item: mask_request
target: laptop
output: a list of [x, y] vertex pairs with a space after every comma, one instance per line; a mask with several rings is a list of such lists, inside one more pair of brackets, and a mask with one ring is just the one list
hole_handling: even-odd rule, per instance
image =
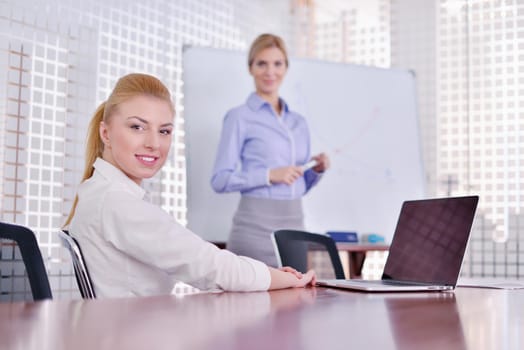
[[370, 292], [430, 291], [440, 291], [453, 290], [456, 286], [479, 198], [475, 196], [465, 196], [405, 201], [402, 205], [400, 213], [381, 280], [348, 280], [334, 279], [317, 281], [318, 286], [339, 288]]

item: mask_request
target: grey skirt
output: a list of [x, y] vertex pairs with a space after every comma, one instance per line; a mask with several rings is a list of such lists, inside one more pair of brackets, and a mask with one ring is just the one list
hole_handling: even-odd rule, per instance
[[272, 232], [279, 229], [293, 229], [304, 230], [302, 203], [301, 199], [289, 200], [279, 200], [242, 196], [240, 200], [238, 208], [233, 218], [233, 223], [232, 228], [227, 245], [227, 249], [239, 255], [247, 256], [261, 261], [270, 266], [277, 267], [277, 261], [271, 237]]

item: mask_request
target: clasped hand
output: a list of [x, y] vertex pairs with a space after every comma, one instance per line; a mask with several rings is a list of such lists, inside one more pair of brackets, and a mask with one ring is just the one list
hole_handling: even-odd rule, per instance
[[330, 166], [330, 160], [327, 154], [323, 153], [313, 156], [312, 159], [316, 161], [316, 165], [312, 168], [315, 172], [320, 173], [321, 173], [327, 170]]
[[314, 271], [315, 270], [310, 270], [305, 273], [301, 273], [301, 272], [291, 267], [287, 266], [284, 266], [286, 267], [279, 268], [279, 270], [293, 274], [298, 280], [296, 285], [293, 287], [304, 287], [308, 285], [313, 286], [315, 286], [316, 282], [316, 275]]
[[[271, 169], [269, 172], [269, 179], [270, 183], [283, 183], [289, 185], [293, 184], [296, 180], [304, 174], [304, 170], [302, 166], [287, 166]], [[321, 153], [311, 158], [316, 161], [316, 165], [313, 168], [314, 172], [321, 173], [327, 170], [330, 166], [330, 160], [326, 153]]]
[[293, 184], [297, 179], [303, 175], [303, 171], [302, 167], [298, 166], [286, 166], [288, 167], [283, 167], [271, 169], [269, 173], [269, 179], [272, 184], [278, 183], [283, 183], [289, 185]]

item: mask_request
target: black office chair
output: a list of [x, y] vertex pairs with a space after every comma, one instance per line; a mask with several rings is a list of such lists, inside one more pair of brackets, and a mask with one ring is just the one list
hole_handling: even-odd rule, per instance
[[331, 237], [325, 235], [295, 230], [278, 230], [272, 233], [272, 239], [274, 244], [277, 257], [280, 266], [290, 266], [302, 272], [306, 272], [308, 268], [308, 251], [317, 250], [326, 250], [330, 258], [334, 272], [335, 279], [344, 279], [345, 277], [341, 261], [335, 243]]
[[18, 270], [16, 265], [20, 262], [19, 256], [21, 256], [30, 287], [33, 300], [35, 301], [47, 299], [52, 299], [52, 294], [48, 277], [41, 253], [33, 231], [26, 227], [17, 225], [0, 222], [0, 260], [7, 266], [6, 262], [10, 263], [10, 267], [0, 268], [2, 273], [0, 277], [4, 283], [9, 279], [13, 279], [14, 290], [10, 291], [2, 291], [3, 295], [12, 294], [23, 293], [25, 288], [25, 284], [14, 283], [20, 280], [25, 281], [25, 275]]
[[79, 245], [75, 238], [70, 235], [68, 231], [64, 230], [59, 232], [59, 236], [63, 246], [68, 250], [71, 256], [77, 283], [81, 295], [83, 299], [95, 299], [96, 297], [95, 291], [81, 250]]

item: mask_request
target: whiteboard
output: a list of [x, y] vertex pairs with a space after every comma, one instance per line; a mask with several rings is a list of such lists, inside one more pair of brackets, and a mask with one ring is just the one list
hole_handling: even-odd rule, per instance
[[[408, 70], [388, 69], [304, 59], [292, 59], [280, 93], [291, 109], [305, 116], [311, 133], [313, 155], [324, 151], [331, 157], [331, 167], [324, 175], [319, 184], [304, 197], [305, 229], [314, 232], [325, 232], [331, 230], [355, 231], [359, 233], [378, 233], [391, 240], [403, 200], [424, 198], [425, 186], [416, 104], [415, 76]], [[223, 119], [228, 110], [244, 103], [255, 87], [248, 71], [245, 52], [197, 47], [185, 47], [183, 54], [183, 94], [187, 172], [187, 189], [188, 227], [205, 239], [224, 242], [228, 238], [232, 218], [240, 197], [239, 193], [217, 194], [211, 189], [210, 180]]]

